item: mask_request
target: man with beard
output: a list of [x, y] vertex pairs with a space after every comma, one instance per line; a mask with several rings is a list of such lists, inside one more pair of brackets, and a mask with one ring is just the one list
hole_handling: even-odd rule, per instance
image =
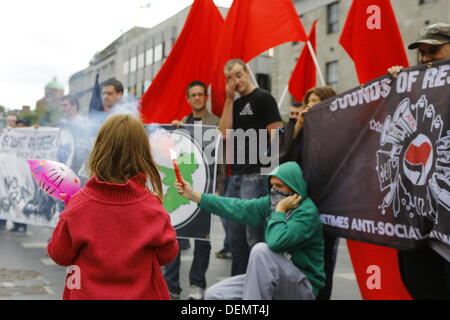
[[[399, 265], [402, 278], [404, 284], [413, 299], [450, 299], [450, 262], [426, 245], [414, 251], [398, 251]], [[418, 40], [408, 46], [409, 50], [418, 49], [419, 55], [419, 61], [423, 64], [450, 58], [450, 24], [444, 23], [437, 23], [427, 27], [422, 30]], [[394, 66], [388, 69], [395, 79], [403, 68], [402, 66]]]

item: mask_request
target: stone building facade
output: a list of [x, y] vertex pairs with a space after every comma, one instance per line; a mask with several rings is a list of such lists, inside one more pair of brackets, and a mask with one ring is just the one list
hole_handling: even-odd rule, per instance
[[[177, 38], [183, 27], [191, 7], [190, 6], [152, 28], [145, 28], [135, 27], [124, 34], [103, 50], [95, 55], [91, 61], [89, 67], [72, 75], [69, 80], [69, 93], [79, 97], [82, 113], [87, 111], [91, 97], [96, 74], [100, 74], [100, 83], [112, 78], [116, 78], [123, 83], [126, 95], [140, 98], [149, 86], [169, 54]], [[271, 90], [271, 74], [272, 70], [271, 59], [271, 50], [252, 60], [249, 64], [256, 78], [262, 87]], [[219, 7], [219, 11], [225, 18], [227, 9]]]
[[[314, 20], [318, 18], [317, 31], [317, 57], [326, 83], [334, 87], [337, 92], [342, 92], [357, 86], [358, 84], [353, 62], [340, 45], [339, 40], [352, 0], [293, 0], [298, 13], [301, 18], [306, 31], [308, 34]], [[426, 26], [438, 22], [450, 22], [450, 1], [446, 0], [390, 0], [396, 16], [405, 47], [416, 39], [421, 29]], [[288, 43], [275, 48], [272, 63], [272, 93], [278, 100], [287, 84], [293, 69], [303, 47], [304, 43]], [[283, 116], [287, 118], [288, 110], [292, 99], [289, 94], [280, 108]], [[417, 50], [407, 50], [410, 65], [416, 64], [418, 60]], [[317, 77], [317, 85], [321, 85], [318, 75]], [[387, 55], [390, 48], [386, 48]]]

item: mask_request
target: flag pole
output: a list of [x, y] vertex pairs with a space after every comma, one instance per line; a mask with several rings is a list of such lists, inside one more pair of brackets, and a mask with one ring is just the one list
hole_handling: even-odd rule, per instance
[[278, 103], [278, 107], [281, 108], [282, 104], [283, 104], [285, 99], [287, 95], [288, 89], [288, 85], [286, 85], [283, 91], [279, 101]]
[[253, 81], [257, 88], [259, 88], [259, 86], [253, 73], [251, 69], [249, 64], [247, 62], [246, 66], [248, 70]]
[[314, 63], [319, 74], [319, 77], [323, 86], [327, 85], [326, 84], [324, 80], [323, 74], [322, 74], [319, 63], [318, 62], [317, 58], [313, 49], [310, 41], [308, 40], [306, 43], [307, 45], [314, 62]]

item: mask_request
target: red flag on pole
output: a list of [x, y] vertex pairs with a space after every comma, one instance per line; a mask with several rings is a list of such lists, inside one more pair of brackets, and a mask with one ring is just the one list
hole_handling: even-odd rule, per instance
[[[289, 83], [289, 91], [296, 101], [302, 101], [305, 94], [308, 90], [316, 86], [316, 70], [313, 59], [307, 45], [305, 44], [300, 56], [290, 78]], [[317, 20], [315, 20], [312, 25], [310, 33], [308, 37], [315, 52], [316, 52], [316, 28]]]
[[401, 65], [407, 68], [409, 65], [403, 42], [396, 20], [395, 15], [389, 0], [359, 0], [353, 2], [351, 7], [339, 42], [354, 62], [358, 78], [361, 84], [387, 73], [388, 68], [395, 65]]
[[291, 0], [234, 0], [232, 5], [228, 12], [217, 46], [216, 57], [213, 70], [212, 87], [212, 111], [217, 115], [221, 115], [225, 98], [225, 78], [223, 70], [225, 64], [229, 59], [238, 58], [248, 62], [255, 57], [265, 51], [280, 44], [291, 41], [307, 41], [307, 36], [300, 19]]
[[[409, 64], [395, 16], [389, 0], [357, 0], [352, 3], [340, 40], [341, 44], [353, 60], [360, 83], [365, 83], [386, 73], [388, 68], [395, 65], [401, 65], [407, 68]], [[362, 297], [366, 300], [383, 299], [411, 299], [401, 279], [398, 263], [397, 250], [356, 241], [347, 240], [348, 248]], [[368, 285], [371, 276], [376, 276], [377, 269], [380, 273], [381, 281], [380, 288], [371, 289]]]
[[169, 123], [176, 119], [180, 119], [192, 111], [186, 100], [186, 88], [189, 83], [195, 80], [203, 81], [208, 86], [211, 82], [211, 66], [213, 62], [215, 50], [220, 31], [224, 21], [219, 11], [212, 0], [195, 0], [190, 11], [183, 28], [169, 56], [154, 79], [151, 85], [142, 97], [140, 110], [143, 122], [148, 123], [154, 122], [161, 123]]

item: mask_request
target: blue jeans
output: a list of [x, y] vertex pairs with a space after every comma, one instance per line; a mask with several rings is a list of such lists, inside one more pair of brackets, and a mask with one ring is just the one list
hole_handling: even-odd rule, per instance
[[[264, 238], [264, 227], [251, 227], [240, 224], [232, 220], [228, 220], [228, 232], [230, 249], [232, 256], [232, 265], [231, 276], [234, 276], [246, 273], [247, 266], [251, 249], [256, 243], [263, 242]], [[258, 173], [253, 174], [239, 175], [231, 175], [225, 196], [243, 199], [252, 199], [264, 196], [268, 193], [268, 184], [267, 176], [263, 176]]]
[[[205, 275], [209, 265], [209, 262], [211, 247], [210, 241], [199, 240], [195, 240], [194, 255], [192, 263], [189, 274], [190, 285], [194, 285], [204, 289], [206, 288], [206, 279]], [[179, 274], [181, 262], [180, 255], [180, 250], [177, 256], [173, 262], [165, 266], [164, 277], [168, 286], [170, 292], [176, 294], [180, 294], [182, 290], [180, 284]]]

